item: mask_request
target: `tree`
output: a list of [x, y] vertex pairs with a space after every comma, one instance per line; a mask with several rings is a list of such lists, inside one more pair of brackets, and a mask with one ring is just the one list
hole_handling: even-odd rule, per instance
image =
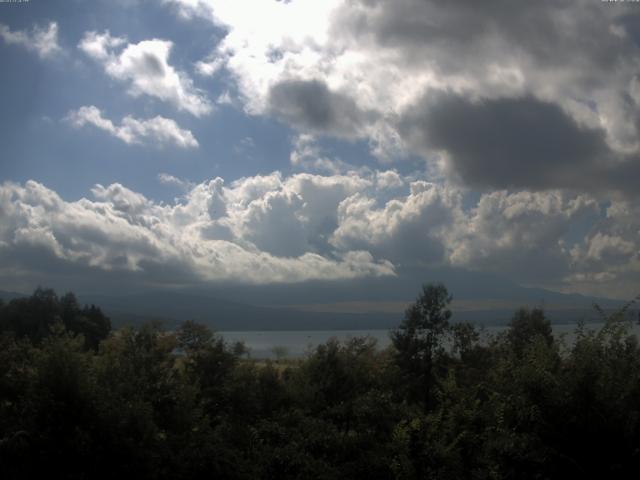
[[202, 398], [206, 413], [210, 414], [212, 418], [223, 414], [230, 406], [228, 391], [228, 382], [238, 362], [242, 350], [236, 345], [232, 349], [227, 346], [221, 336], [215, 334], [206, 326], [193, 321], [186, 321], [177, 329], [177, 337], [178, 345], [186, 354], [182, 360], [183, 364], [190, 379], [198, 385]]
[[450, 330], [449, 321], [452, 314], [448, 307], [452, 299], [444, 285], [440, 284], [423, 286], [422, 291], [414, 303], [406, 310], [404, 319], [398, 328], [391, 335], [392, 342], [396, 350], [396, 361], [404, 375], [411, 399], [422, 401], [426, 407], [431, 403], [433, 391], [436, 380], [434, 369], [437, 359], [445, 354], [443, 343]]
[[27, 337], [33, 343], [38, 344], [50, 336], [52, 327], [61, 321], [65, 330], [74, 334], [81, 334], [84, 338], [85, 349], [97, 350], [99, 343], [107, 337], [111, 330], [111, 324], [109, 318], [103, 314], [100, 308], [93, 305], [81, 308], [74, 293], [68, 293], [59, 298], [52, 289], [45, 289], [38, 287], [31, 297], [14, 299], [4, 306], [0, 306], [0, 331], [12, 332], [18, 337]]
[[52, 289], [45, 289], [38, 287], [31, 297], [13, 299], [2, 309], [2, 313], [0, 321], [0, 330], [13, 332], [18, 337], [28, 337], [32, 342], [36, 343], [40, 342], [50, 334], [50, 330], [54, 323], [60, 320], [60, 306], [58, 298]]
[[507, 337], [515, 352], [520, 355], [527, 346], [533, 343], [536, 338], [540, 337], [548, 345], [553, 344], [553, 336], [550, 322], [546, 317], [543, 310], [538, 308], [531, 310], [525, 308], [521, 308], [515, 312], [509, 325], [509, 329]]
[[271, 348], [271, 352], [276, 358], [276, 363], [277, 363], [284, 359], [289, 354], [289, 350], [286, 346], [282, 346], [276, 345]]
[[191, 320], [189, 320], [182, 323], [177, 330], [177, 338], [179, 345], [186, 353], [190, 354], [211, 346], [214, 340], [214, 333], [206, 326]]

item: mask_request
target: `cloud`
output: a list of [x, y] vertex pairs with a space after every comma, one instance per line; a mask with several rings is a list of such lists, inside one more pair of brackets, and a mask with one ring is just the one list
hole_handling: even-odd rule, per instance
[[570, 274], [573, 269], [570, 248], [574, 242], [583, 242], [584, 238], [571, 238], [572, 225], [578, 225], [586, 220], [592, 229], [596, 226], [599, 215], [599, 205], [592, 197], [581, 195], [566, 195], [559, 191], [539, 192], [533, 193], [524, 191], [513, 193], [498, 191], [482, 196], [475, 207], [468, 214], [463, 226], [448, 239], [450, 263], [481, 271], [492, 271], [519, 277], [525, 282], [536, 284], [561, 284]]
[[589, 259], [596, 261], [601, 261], [608, 265], [614, 264], [625, 263], [629, 262], [638, 253], [634, 244], [630, 241], [624, 239], [619, 236], [613, 236], [597, 232], [594, 236], [589, 239], [586, 255]]
[[601, 189], [614, 188], [602, 177], [611, 153], [606, 144], [604, 130], [581, 126], [557, 105], [530, 97], [473, 101], [455, 94], [443, 94], [430, 97], [405, 116], [403, 122], [405, 135], [417, 149], [425, 152], [441, 150], [447, 153], [448, 168], [462, 177], [466, 184], [476, 187], [549, 189], [554, 188], [583, 189]]
[[620, 297], [631, 296], [640, 286], [640, 224], [634, 216], [638, 211], [638, 203], [625, 200], [615, 201], [609, 207], [587, 194], [570, 194], [557, 190], [538, 192], [520, 191], [516, 192], [500, 191], [482, 194], [479, 198], [465, 197], [465, 192], [454, 185], [439, 185], [421, 180], [410, 182], [409, 193], [396, 193], [390, 200], [383, 200], [383, 185], [351, 196], [339, 203], [337, 224], [328, 241], [336, 248], [363, 250], [391, 261], [399, 271], [418, 268], [430, 269], [451, 267], [506, 276], [519, 283], [556, 289]]
[[69, 112], [65, 118], [76, 128], [80, 128], [88, 124], [106, 132], [128, 144], [159, 145], [171, 144], [181, 148], [198, 148], [198, 142], [189, 130], [181, 129], [174, 120], [158, 116], [144, 120], [137, 119], [129, 115], [123, 118], [120, 125], [116, 125], [110, 120], [104, 117], [99, 109], [94, 106], [83, 106], [77, 110]]
[[337, 209], [340, 202], [359, 191], [370, 187], [372, 181], [354, 174], [321, 176], [304, 173], [293, 175], [285, 179], [277, 172], [271, 175], [250, 177], [233, 182], [229, 189], [224, 190], [229, 221], [237, 237], [249, 239], [261, 248], [273, 253], [312, 251], [325, 254], [335, 251], [328, 241], [331, 233], [337, 224]]
[[357, 136], [358, 130], [363, 123], [367, 113], [360, 110], [354, 101], [349, 97], [338, 92], [331, 91], [323, 81], [315, 79], [306, 81], [300, 80], [288, 80], [277, 83], [271, 87], [269, 94], [269, 103], [271, 111], [277, 116], [292, 124], [308, 130], [332, 134], [336, 136]]
[[223, 67], [224, 63], [223, 59], [214, 57], [212, 58], [208, 58], [204, 60], [196, 62], [195, 67], [196, 72], [200, 75], [205, 77], [209, 77], [213, 76]]
[[376, 177], [376, 181], [378, 188], [382, 190], [399, 188], [405, 185], [404, 179], [394, 170], [388, 170], [386, 171], [381, 171], [377, 172]]
[[191, 79], [185, 72], [179, 71], [169, 64], [169, 56], [173, 45], [171, 41], [155, 39], [142, 41], [138, 43], [128, 43], [124, 37], [112, 37], [108, 30], [101, 34], [93, 31], [86, 33], [78, 46], [82, 51], [101, 65], [109, 76], [128, 85], [128, 93], [135, 97], [147, 95], [171, 104], [178, 109], [199, 117], [209, 114], [212, 110], [212, 105], [205, 92], [196, 88]]
[[[565, 2], [547, 1], [529, 2], [524, 6], [498, 0], [485, 1], [480, 9], [472, 0], [452, 3], [424, 0], [255, 2], [256, 15], [245, 15], [245, 6], [231, 0], [166, 0], [188, 17], [199, 16], [226, 30], [226, 35], [203, 61], [215, 60], [215, 69], [223, 69], [234, 79], [243, 108], [250, 114], [275, 116], [303, 133], [321, 134], [368, 141], [372, 154], [384, 161], [399, 160], [417, 154], [423, 157], [431, 170], [445, 165], [445, 174], [481, 188], [522, 188], [534, 191], [562, 188], [591, 192], [595, 178], [605, 178], [601, 190], [617, 194], [634, 195], [629, 179], [640, 172], [639, 60], [634, 6], [585, 1]], [[462, 126], [469, 135], [462, 138]], [[495, 167], [501, 170], [489, 178]]]
[[378, 208], [376, 198], [364, 195], [354, 195], [340, 203], [338, 210], [338, 226], [331, 236], [331, 243], [342, 248], [352, 248], [365, 249], [384, 256], [398, 265], [437, 265], [447, 263], [445, 244], [445, 237], [452, 234], [463, 220], [464, 215], [461, 208], [461, 196], [456, 190], [422, 181], [412, 182], [407, 197], [393, 198]]
[[640, 274], [640, 246], [638, 240], [640, 236], [640, 202], [627, 200], [617, 200], [610, 203], [605, 210], [605, 215], [588, 234], [583, 242], [573, 246], [571, 253], [572, 263], [575, 267], [570, 277], [570, 281], [580, 286], [587, 291], [597, 291], [599, 285], [608, 284], [618, 289], [618, 294], [629, 298], [636, 295], [638, 290], [637, 279]]
[[141, 194], [132, 191], [116, 183], [107, 187], [97, 184], [91, 191], [95, 198], [103, 202], [109, 202], [116, 211], [128, 215], [132, 219], [136, 218], [141, 214], [148, 210], [153, 204]]
[[[453, 184], [437, 184], [392, 173], [368, 172], [325, 175], [302, 173], [285, 176], [277, 172], [238, 179], [227, 184], [221, 177], [188, 186], [185, 194], [170, 204], [158, 203], [119, 184], [94, 186], [91, 199], [65, 201], [53, 191], [32, 180], [23, 185], [4, 183], [0, 188], [0, 278], [9, 275], [39, 275], [102, 278], [117, 275], [123, 281], [151, 282], [155, 284], [188, 285], [223, 282], [250, 284], [293, 283], [315, 280], [329, 281], [394, 275], [405, 270], [454, 268], [496, 273], [525, 284], [623, 297], [640, 288], [640, 202], [628, 200], [602, 202], [587, 194], [571, 194], [558, 190], [541, 192], [499, 191], [473, 196]], [[164, 175], [161, 181], [177, 184], [175, 177]]]
[[0, 24], [0, 37], [8, 44], [20, 45], [28, 50], [35, 52], [41, 58], [51, 58], [61, 53], [62, 50], [58, 43], [58, 26], [56, 22], [50, 22], [46, 27], [34, 26], [31, 31], [23, 30], [18, 30], [12, 31], [6, 24]]
[[[21, 185], [6, 183], [0, 187], [0, 257], [4, 266], [1, 273], [25, 271], [55, 275], [63, 271], [76, 272], [81, 276], [117, 273], [124, 279], [131, 278], [158, 284], [190, 284], [225, 281], [244, 283], [284, 283], [323, 279], [343, 279], [395, 274], [389, 262], [374, 259], [368, 252], [342, 251], [326, 255], [307, 250], [297, 255], [280, 256], [260, 249], [249, 239], [238, 238], [226, 239], [214, 238], [210, 234], [215, 224], [228, 222], [235, 233], [252, 232], [262, 221], [266, 228], [276, 217], [265, 218], [253, 213], [259, 210], [258, 203], [250, 202], [240, 216], [235, 204], [224, 205], [225, 210], [215, 213], [216, 198], [225, 198], [220, 178], [195, 187], [187, 196], [186, 202], [172, 205], [158, 204], [118, 184], [105, 187], [98, 184], [92, 191], [95, 200], [64, 201], [53, 191], [34, 181]], [[237, 198], [248, 185], [238, 185], [229, 196], [245, 203], [247, 198]], [[247, 235], [263, 245], [272, 233], [267, 227], [259, 238]], [[277, 202], [270, 204], [278, 209]]]
[[357, 167], [341, 160], [340, 158], [331, 158], [324, 155], [316, 137], [308, 133], [303, 133], [295, 136], [292, 140], [292, 148], [289, 159], [291, 164], [294, 168], [309, 172], [327, 173], [336, 175], [368, 170], [366, 167]]
[[179, 188], [185, 191], [192, 189], [195, 185], [195, 184], [187, 180], [182, 179], [167, 173], [159, 173], [157, 177], [159, 182], [164, 185], [174, 186]]
[[98, 61], [105, 62], [109, 61], [112, 56], [112, 50], [118, 48], [127, 43], [126, 37], [113, 37], [108, 30], [101, 34], [97, 32], [86, 32], [78, 46], [84, 53]]

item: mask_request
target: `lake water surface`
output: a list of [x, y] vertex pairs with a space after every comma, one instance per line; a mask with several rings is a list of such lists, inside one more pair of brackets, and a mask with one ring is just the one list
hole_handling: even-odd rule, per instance
[[[380, 348], [386, 348], [391, 342], [389, 335], [390, 330], [332, 330], [330, 331], [255, 331], [219, 332], [227, 342], [243, 341], [249, 349], [251, 358], [261, 359], [276, 358], [273, 348], [280, 347], [286, 353], [286, 357], [295, 358], [303, 357], [317, 346], [326, 342], [331, 338], [336, 338], [341, 341], [351, 338], [368, 336], [374, 338]], [[563, 337], [568, 344], [572, 343], [575, 339], [576, 324], [557, 324], [552, 326], [553, 332], [556, 337]], [[482, 331], [483, 338], [487, 339], [494, 335], [506, 330], [507, 326], [485, 326]], [[585, 326], [596, 331], [602, 327], [603, 323], [590, 323]], [[636, 335], [640, 335], [640, 326], [633, 324], [633, 331]]]

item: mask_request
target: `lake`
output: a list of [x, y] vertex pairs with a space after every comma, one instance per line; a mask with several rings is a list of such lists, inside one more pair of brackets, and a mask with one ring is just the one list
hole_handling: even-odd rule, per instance
[[[227, 342], [231, 343], [241, 341], [249, 348], [251, 358], [260, 359], [272, 359], [276, 357], [273, 351], [274, 347], [282, 347], [286, 353], [285, 357], [298, 358], [303, 356], [319, 345], [333, 338], [343, 341], [350, 338], [368, 336], [374, 338], [381, 349], [390, 345], [389, 330], [328, 330], [326, 331], [235, 331], [219, 332]], [[551, 326], [556, 337], [564, 337], [568, 343], [572, 343], [575, 339], [576, 324], [556, 324]], [[507, 326], [485, 326], [483, 330], [484, 339], [506, 330]], [[597, 330], [602, 327], [603, 323], [590, 323], [585, 326], [593, 330]], [[640, 326], [633, 324], [633, 331], [636, 335], [640, 335]]]

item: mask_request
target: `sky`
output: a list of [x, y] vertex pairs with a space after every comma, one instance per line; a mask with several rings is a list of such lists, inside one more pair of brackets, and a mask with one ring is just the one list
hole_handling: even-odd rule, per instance
[[640, 2], [605, 2], [598, 0], [485, 1], [389, 0], [31, 0], [0, 5], [0, 289], [26, 291], [43, 284], [59, 288], [117, 293], [136, 289], [281, 288], [322, 285], [326, 303], [337, 300], [341, 285], [389, 284], [389, 299], [401, 279], [467, 277], [498, 288], [506, 283], [628, 300], [640, 291]]

